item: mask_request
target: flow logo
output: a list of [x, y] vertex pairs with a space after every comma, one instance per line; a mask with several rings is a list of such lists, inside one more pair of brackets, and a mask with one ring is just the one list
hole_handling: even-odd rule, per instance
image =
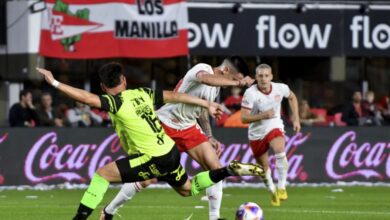
[[189, 39], [189, 44], [188, 44], [190, 48], [194, 48], [198, 46], [201, 42], [203, 40], [207, 48], [214, 48], [218, 47], [225, 48], [229, 48], [231, 40], [234, 27], [234, 24], [230, 23], [224, 26], [223, 24], [217, 23], [213, 24], [213, 26], [209, 25], [206, 23], [197, 24], [193, 23], [189, 23], [188, 27], [189, 31], [188, 37]]
[[388, 49], [390, 46], [390, 25], [382, 23], [377, 24], [371, 28], [370, 17], [361, 15], [357, 15], [352, 18], [352, 24], [350, 25], [350, 29], [352, 33], [352, 48], [359, 48], [361, 43], [364, 48], [369, 49], [373, 48], [374, 46], [379, 49]]
[[258, 33], [258, 47], [263, 49], [267, 45], [266, 38], [268, 39], [269, 47], [277, 49], [277, 48], [282, 47], [288, 49], [293, 49], [303, 42], [304, 48], [308, 49], [312, 49], [316, 47], [323, 49], [327, 48], [330, 35], [331, 34], [332, 26], [331, 24], [326, 24], [322, 31], [319, 24], [314, 24], [310, 27], [306, 24], [298, 24], [286, 23], [281, 25], [277, 25], [276, 21], [276, 17], [273, 15], [263, 15], [258, 18], [258, 24], [256, 25], [256, 29]]

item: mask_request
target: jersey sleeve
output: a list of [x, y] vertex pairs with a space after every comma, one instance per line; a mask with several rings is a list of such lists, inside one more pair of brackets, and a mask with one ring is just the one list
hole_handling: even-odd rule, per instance
[[249, 89], [247, 89], [244, 94], [243, 97], [241, 104], [241, 105], [243, 108], [252, 109], [254, 104], [254, 99], [252, 95], [250, 93]]
[[284, 84], [281, 84], [281, 90], [284, 98], [285, 96], [286, 98], [290, 96], [290, 87], [289, 89], [288, 85]]
[[101, 103], [101, 109], [105, 111], [110, 112], [114, 114], [119, 110], [122, 104], [122, 101], [119, 94], [114, 96], [107, 94], [106, 94], [104, 95], [99, 96]]
[[209, 74], [213, 73], [212, 67], [210, 65], [204, 64], [197, 64], [187, 73], [185, 77], [190, 81], [199, 81], [197, 77], [200, 75], [198, 74]]
[[164, 104], [163, 95], [163, 90], [160, 89], [154, 90], [150, 88], [144, 87], [142, 88], [141, 88], [144, 92], [148, 94], [148, 95], [151, 99], [153, 102], [153, 103], [157, 108], [162, 106]]

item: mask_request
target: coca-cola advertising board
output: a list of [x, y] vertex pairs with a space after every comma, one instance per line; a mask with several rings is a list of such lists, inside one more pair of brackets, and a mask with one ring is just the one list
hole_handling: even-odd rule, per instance
[[[1, 128], [0, 133], [0, 185], [5, 186], [14, 185], [57, 184], [65, 182], [78, 183], [88, 183], [96, 169], [125, 155], [121, 148], [119, 140], [111, 128], [95, 128], [49, 129], [39, 128], [34, 129], [22, 128]], [[390, 129], [383, 127], [348, 127], [342, 128], [330, 127], [328, 128], [304, 128], [301, 133], [294, 134], [287, 128], [286, 139], [286, 151], [289, 163], [288, 181], [295, 183], [314, 183], [325, 182], [330, 183], [339, 181], [390, 182]], [[247, 140], [247, 129], [215, 129], [214, 136], [221, 141], [224, 150], [220, 158], [221, 163], [225, 165], [234, 158], [244, 162], [255, 162]], [[190, 176], [200, 171], [201, 167], [183, 152], [181, 162]], [[247, 177], [240, 178], [228, 178], [227, 182], [259, 182], [259, 178]], [[270, 158], [272, 171], [274, 169], [275, 159], [272, 155]], [[273, 175], [276, 180], [278, 175], [274, 171]]]

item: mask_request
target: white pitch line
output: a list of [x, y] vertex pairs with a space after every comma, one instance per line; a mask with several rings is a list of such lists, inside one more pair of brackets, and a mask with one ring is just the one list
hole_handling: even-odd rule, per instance
[[299, 209], [293, 210], [295, 209], [273, 209], [272, 212], [276, 212], [295, 213], [309, 213], [328, 214], [340, 214], [359, 215], [390, 215], [390, 212], [383, 212], [365, 211], [343, 211], [325, 210], [308, 210], [302, 209], [304, 210]]
[[[377, 212], [373, 211], [352, 211], [324, 210], [319, 210], [297, 209], [290, 209], [273, 208], [273, 209], [268, 211], [271, 212], [296, 213], [305, 213], [328, 214], [335, 214], [358, 215], [381, 215], [390, 216], [390, 212], [385, 212], [381, 211]], [[134, 205], [128, 205], [121, 208], [124, 209], [155, 209], [160, 208], [169, 209], [177, 209], [177, 206], [156, 206], [148, 205], [144, 206]], [[39, 206], [40, 208], [45, 207], [51, 207], [56, 206], [58, 205], [40, 204], [36, 206]], [[195, 206], [180, 206], [181, 209], [195, 209]], [[7, 204], [5, 205], [0, 205], [0, 208], [4, 208], [15, 207], [14, 205]], [[221, 209], [230, 210], [234, 210], [237, 208], [235, 207], [223, 207]], [[76, 207], [73, 205], [61, 205], [61, 207]], [[35, 206], [27, 205], [31, 208], [36, 208]], [[27, 206], [23, 206], [23, 208], [28, 207]]]

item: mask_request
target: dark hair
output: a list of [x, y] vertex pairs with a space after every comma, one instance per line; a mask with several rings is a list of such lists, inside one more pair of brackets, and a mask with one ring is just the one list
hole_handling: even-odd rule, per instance
[[101, 82], [108, 88], [113, 88], [119, 85], [120, 83], [120, 76], [124, 74], [123, 68], [121, 64], [115, 62], [111, 62], [111, 63], [106, 64], [101, 67], [98, 72]]
[[40, 96], [41, 100], [43, 98], [41, 97], [48, 96], [52, 97], [51, 93], [47, 92], [42, 92]]
[[237, 71], [241, 73], [245, 76], [249, 75], [249, 68], [248, 66], [242, 57], [238, 56], [232, 56], [228, 58], [227, 58], [230, 62], [236, 69]]
[[25, 89], [21, 91], [20, 90], [19, 96], [19, 100], [23, 99], [22, 98], [22, 96], [26, 96], [28, 93], [32, 93], [30, 92], [32, 91]]

